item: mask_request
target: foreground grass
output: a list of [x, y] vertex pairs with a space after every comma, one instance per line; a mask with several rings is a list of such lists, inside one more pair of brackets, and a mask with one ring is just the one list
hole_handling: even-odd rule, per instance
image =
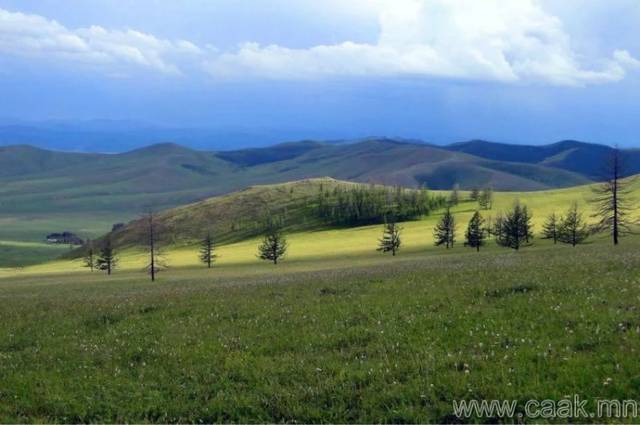
[[245, 265], [225, 266], [210, 271], [199, 269], [173, 269], [163, 275], [160, 283], [151, 284], [139, 273], [121, 273], [109, 279], [100, 273], [0, 279], [0, 422], [44, 421], [75, 422], [149, 421], [158, 422], [234, 421], [239, 422], [440, 422], [452, 420], [451, 400], [463, 398], [558, 399], [575, 393], [587, 398], [638, 399], [640, 395], [639, 332], [640, 239], [628, 239], [618, 249], [599, 243], [573, 248], [546, 245], [517, 252], [489, 250], [478, 254], [459, 249], [453, 254], [413, 253], [395, 257], [356, 257], [346, 260], [291, 261], [276, 267]]

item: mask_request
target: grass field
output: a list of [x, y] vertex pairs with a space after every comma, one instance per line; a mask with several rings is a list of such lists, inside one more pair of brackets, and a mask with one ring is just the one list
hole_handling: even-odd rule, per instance
[[[351, 228], [340, 228], [294, 232], [287, 235], [290, 247], [285, 261], [311, 261], [349, 257], [369, 257], [376, 258], [380, 255], [375, 250], [382, 231], [382, 225], [373, 225]], [[519, 200], [527, 205], [533, 213], [534, 232], [539, 232], [547, 215], [554, 211], [561, 215], [573, 201], [578, 202], [586, 220], [591, 220], [592, 207], [588, 202], [592, 195], [591, 186], [580, 186], [574, 188], [535, 192], [496, 192], [493, 209], [481, 212], [487, 219], [509, 209], [515, 201]], [[443, 212], [439, 211], [420, 220], [402, 223], [402, 252], [429, 252], [442, 249], [433, 247], [433, 228]], [[222, 245], [218, 249], [218, 264], [232, 266], [246, 264], [256, 265], [260, 263], [256, 256], [260, 238], [251, 238], [238, 242]], [[0, 276], [10, 276], [62, 272], [67, 273], [72, 272], [87, 273], [79, 259], [69, 260], [64, 259], [17, 269], [15, 267], [0, 269]], [[198, 265], [198, 247], [193, 243], [166, 246], [164, 250], [165, 262], [172, 268], [192, 267]], [[477, 207], [477, 202], [465, 201], [454, 208], [458, 229], [457, 234], [460, 245], [469, 219]], [[131, 248], [119, 253], [121, 270], [140, 270], [145, 266], [146, 254]], [[634, 186], [634, 202], [640, 201], [640, 181], [635, 181]], [[104, 223], [113, 221], [113, 217], [102, 218]], [[288, 186], [284, 185], [285, 190], [280, 191], [288, 196], [289, 192]], [[316, 194], [316, 189], [305, 188], [310, 193]], [[239, 204], [248, 205], [241, 196]], [[191, 218], [197, 222], [197, 217], [187, 216], [186, 222]], [[242, 214], [242, 210], [237, 210], [235, 214]], [[280, 190], [280, 185], [272, 187]], [[545, 243], [537, 240], [536, 244]], [[468, 196], [463, 192], [463, 198]]]
[[586, 398], [638, 399], [640, 395], [638, 288], [640, 281], [640, 238], [628, 238], [616, 249], [603, 240], [574, 248], [542, 242], [516, 253], [493, 246], [480, 254], [464, 249], [403, 252], [399, 257], [363, 255], [307, 260], [295, 257], [277, 267], [261, 263], [223, 264], [212, 270], [190, 267], [170, 269], [153, 285], [138, 271], [124, 271], [109, 277], [97, 272], [14, 277], [0, 280], [0, 422], [141, 422], [213, 422], [440, 422], [453, 420], [451, 403], [455, 398], [558, 399], [577, 393]]

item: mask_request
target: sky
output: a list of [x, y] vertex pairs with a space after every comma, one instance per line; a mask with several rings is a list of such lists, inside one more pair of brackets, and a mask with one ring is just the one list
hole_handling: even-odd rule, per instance
[[416, 138], [440, 144], [478, 138], [505, 142], [542, 144], [567, 139], [640, 147], [640, 1], [629, 0], [267, 0], [0, 0], [0, 117], [3, 123], [28, 121], [109, 119], [141, 121], [160, 126], [206, 128], [243, 131], [285, 138], [353, 138], [369, 136]]

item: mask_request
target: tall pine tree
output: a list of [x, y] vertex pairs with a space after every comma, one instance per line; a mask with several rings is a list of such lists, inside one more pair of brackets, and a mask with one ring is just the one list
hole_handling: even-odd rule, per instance
[[599, 218], [599, 229], [610, 233], [614, 245], [618, 245], [620, 237], [632, 233], [632, 225], [638, 224], [629, 217], [632, 208], [631, 201], [631, 193], [632, 189], [630, 186], [634, 179], [623, 179], [626, 172], [619, 149], [615, 148], [612, 152], [606, 163], [604, 173], [604, 181], [592, 189], [595, 195], [591, 202], [594, 204], [596, 212], [593, 216]]
[[379, 246], [377, 250], [383, 252], [383, 253], [390, 252], [395, 256], [400, 247], [401, 243], [400, 235], [401, 229], [396, 223], [395, 219], [391, 219], [385, 223], [384, 228], [383, 237], [379, 241]]
[[106, 240], [104, 242], [97, 259], [96, 260], [96, 267], [100, 270], [106, 271], [107, 275], [111, 275], [117, 264], [118, 260], [114, 249], [112, 244], [111, 237], [107, 236]]
[[275, 266], [278, 262], [286, 253], [288, 246], [286, 239], [282, 234], [278, 226], [274, 225], [269, 225], [263, 240], [259, 247], [259, 252], [258, 257], [263, 260], [272, 261]]
[[444, 245], [448, 249], [454, 245], [456, 228], [455, 219], [450, 210], [450, 208], [447, 208], [440, 221], [434, 229], [434, 233], [435, 245], [438, 246]]
[[562, 221], [559, 231], [559, 240], [564, 243], [570, 244], [574, 247], [587, 239], [590, 233], [589, 229], [578, 209], [577, 203], [574, 202], [567, 212], [566, 215]]
[[206, 264], [207, 268], [211, 268], [217, 257], [215, 253], [215, 244], [210, 232], [208, 232], [204, 239], [201, 241], [200, 246], [199, 257], [200, 261]]
[[472, 217], [468, 225], [467, 230], [465, 234], [465, 246], [468, 246], [474, 248], [479, 251], [481, 246], [485, 244], [485, 239], [484, 220], [479, 212], [480, 211], [476, 211]]
[[558, 240], [559, 236], [559, 229], [562, 219], [562, 218], [557, 216], [554, 212], [549, 215], [543, 225], [542, 232], [542, 239], [548, 239], [553, 240], [554, 244], [556, 244]]
[[533, 237], [530, 220], [531, 216], [526, 208], [522, 206], [519, 202], [516, 202], [511, 210], [505, 215], [497, 218], [494, 228], [494, 233], [496, 237], [496, 241], [499, 245], [517, 250], [527, 243]]
[[93, 272], [96, 265], [95, 251], [94, 250], [93, 241], [89, 240], [87, 240], [87, 249], [85, 255], [83, 259], [83, 266], [89, 268], [91, 272]]

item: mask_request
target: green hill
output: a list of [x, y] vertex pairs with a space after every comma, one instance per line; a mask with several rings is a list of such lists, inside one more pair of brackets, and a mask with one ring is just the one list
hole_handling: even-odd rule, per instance
[[[417, 219], [443, 205], [445, 198], [441, 195], [431, 194], [425, 190], [403, 189], [379, 185], [368, 185], [326, 178], [316, 178], [271, 185], [253, 186], [244, 190], [155, 213], [154, 220], [158, 228], [159, 237], [172, 246], [188, 245], [198, 241], [209, 231], [214, 235], [217, 243], [231, 243], [255, 237], [262, 233], [267, 220], [276, 220], [284, 232], [290, 233], [316, 231], [329, 228], [349, 227], [382, 222], [384, 213], [372, 211], [367, 215], [366, 196], [376, 196], [383, 208], [397, 205], [398, 196], [409, 201], [423, 200], [423, 208], [419, 214], [410, 215]], [[139, 218], [110, 234], [116, 246], [131, 246], [145, 244], [147, 224], [144, 218]], [[347, 222], [321, 215], [319, 207], [321, 195], [327, 211], [338, 208], [338, 190], [343, 200], [352, 204], [340, 207], [344, 209], [354, 208], [355, 217], [349, 216]], [[356, 200], [355, 195], [363, 195]]]
[[[54, 152], [23, 145], [0, 148], [0, 243], [0, 264], [7, 265], [2, 259], [16, 256], [16, 242], [42, 243], [45, 234], [70, 230], [84, 238], [95, 238], [109, 231], [114, 223], [130, 221], [146, 210], [164, 210], [257, 185], [272, 184], [328, 176], [337, 179], [365, 183], [376, 183], [417, 188], [425, 185], [432, 189], [447, 189], [458, 183], [463, 188], [491, 186], [498, 191], [531, 191], [588, 184], [610, 148], [602, 146], [567, 142], [542, 147], [527, 147], [476, 142], [445, 147], [381, 138], [372, 138], [348, 143], [305, 141], [278, 145], [265, 148], [218, 152], [199, 151], [168, 143], [116, 154]], [[40, 249], [25, 264], [50, 257], [54, 250]], [[637, 166], [637, 150], [624, 150], [624, 154], [632, 168]]]

